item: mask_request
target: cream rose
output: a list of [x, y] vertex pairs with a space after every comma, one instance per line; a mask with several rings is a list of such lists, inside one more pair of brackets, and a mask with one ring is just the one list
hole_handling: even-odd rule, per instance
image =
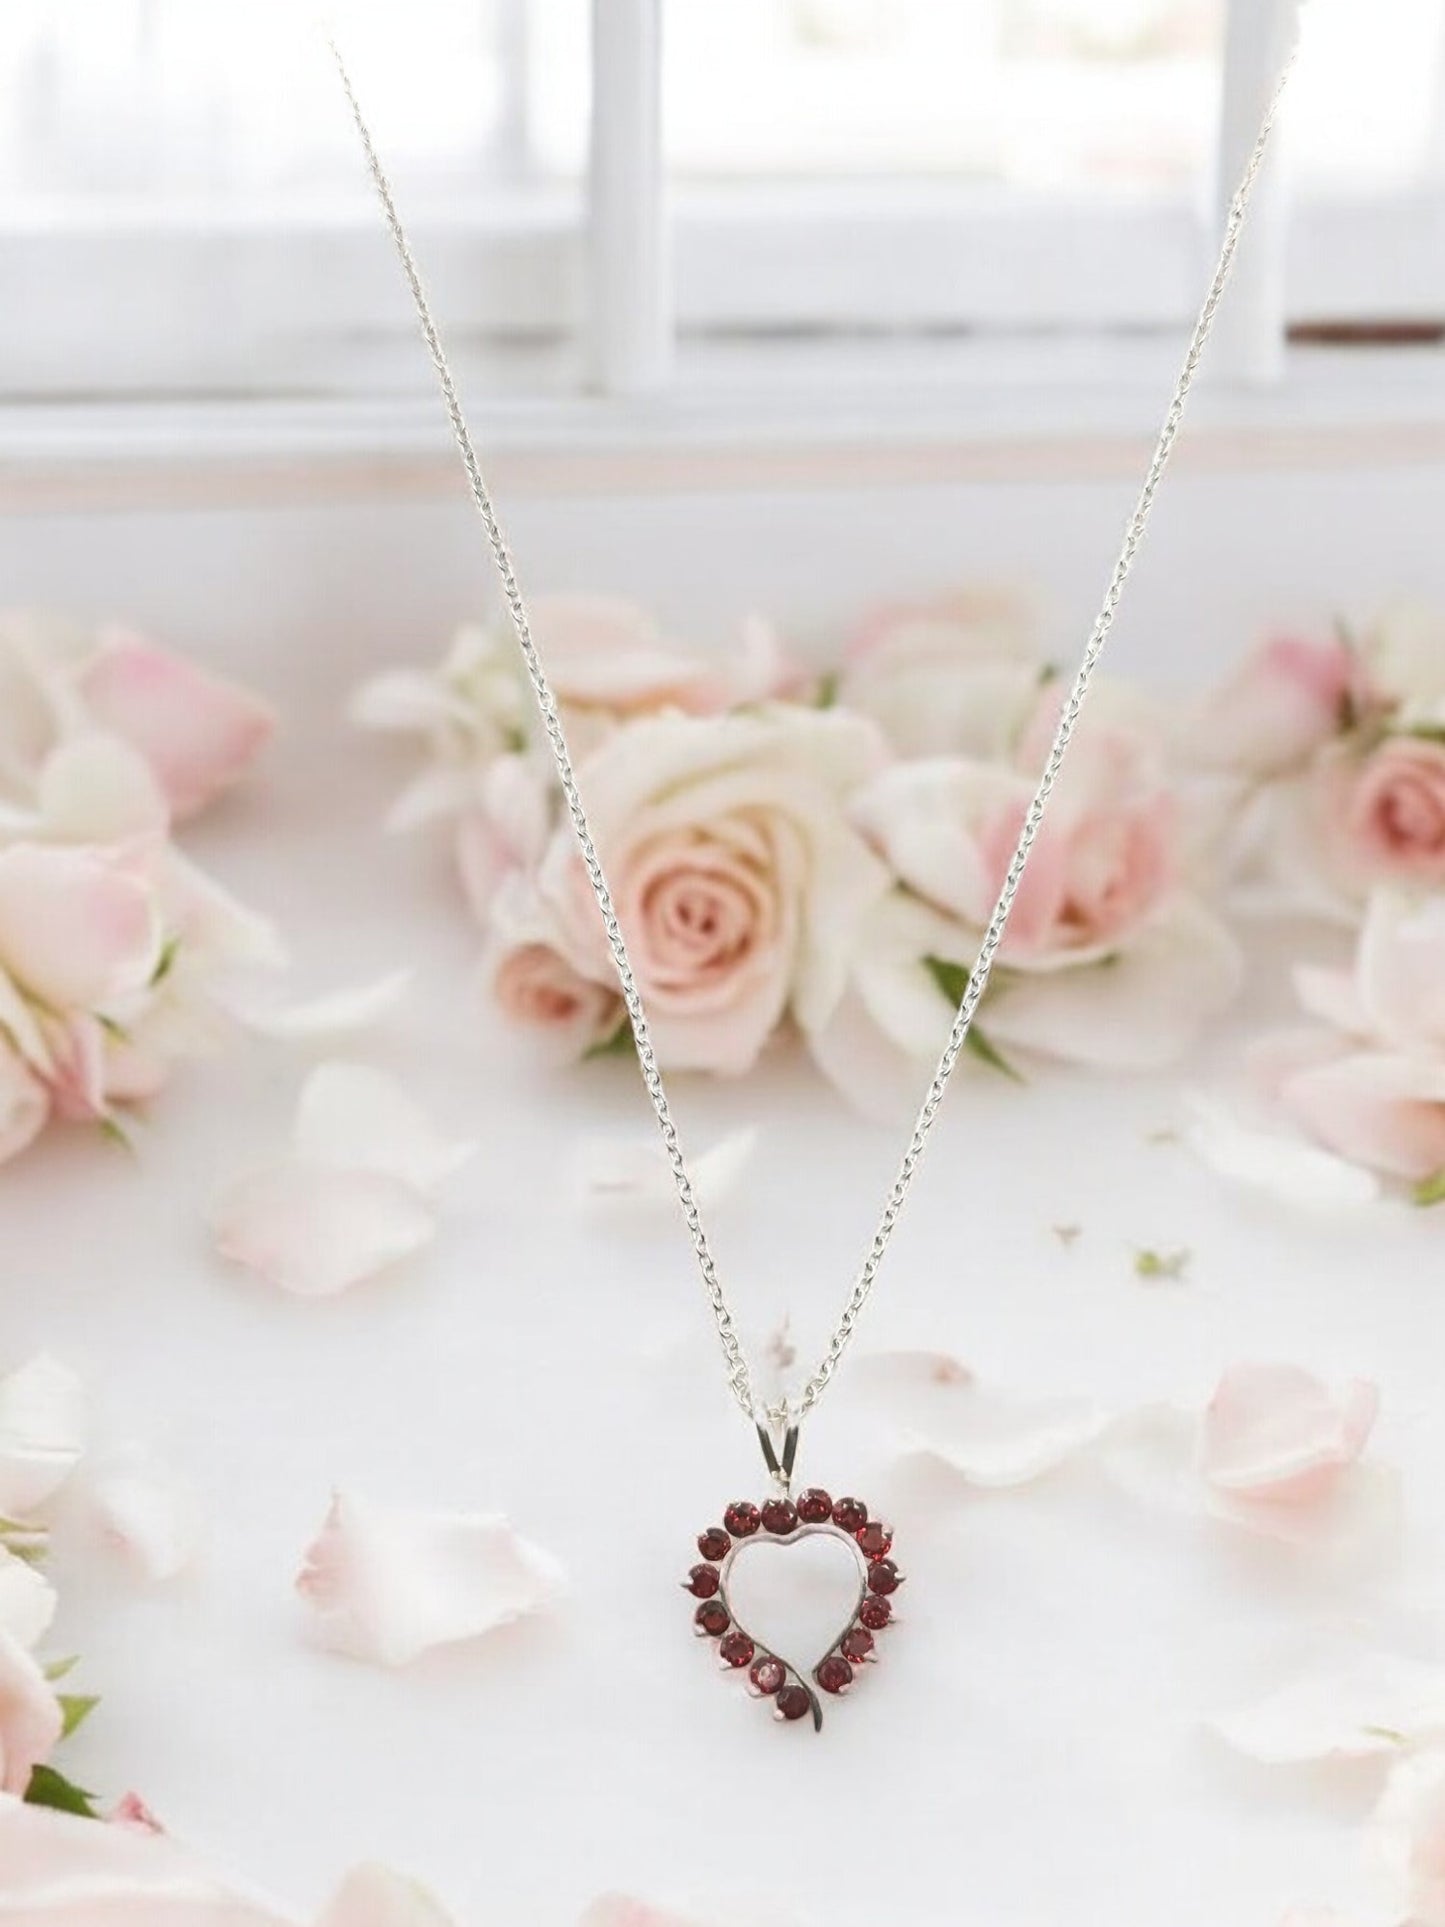
[[[845, 800], [879, 763], [883, 750], [873, 729], [856, 718], [830, 712], [778, 710], [706, 718], [656, 717], [621, 727], [588, 761], [578, 777], [661, 1060], [667, 1067], [738, 1073], [751, 1066], [782, 1016], [790, 1010], [806, 1025], [812, 1011], [835, 1000], [854, 924], [887, 881], [883, 868], [847, 820]], [[560, 825], [538, 874], [539, 897], [550, 916], [556, 948], [582, 977], [610, 985], [612, 962], [596, 906], [569, 824]]]

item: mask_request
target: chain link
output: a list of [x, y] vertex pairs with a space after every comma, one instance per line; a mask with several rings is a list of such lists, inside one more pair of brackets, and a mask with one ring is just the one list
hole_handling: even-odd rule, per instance
[[856, 1281], [821, 1360], [795, 1401], [769, 1405], [760, 1401], [711, 1252], [623, 935], [578, 788], [558, 705], [537, 650], [509, 548], [482, 473], [419, 272], [385, 173], [340, 52], [331, 48], [379, 200], [408, 285], [473, 498], [488, 541], [588, 879], [596, 898], [635, 1042], [641, 1073], [656, 1119], [723, 1353], [729, 1386], [742, 1411], [765, 1432], [782, 1434], [811, 1411], [830, 1383], [864, 1310], [994, 964], [1028, 860], [1139, 548], [1219, 304], [1227, 285], [1250, 201], [1295, 59], [1296, 43], [1289, 52], [1227, 212], [1220, 249], [1146, 474], [1013, 853], [952, 1026]]

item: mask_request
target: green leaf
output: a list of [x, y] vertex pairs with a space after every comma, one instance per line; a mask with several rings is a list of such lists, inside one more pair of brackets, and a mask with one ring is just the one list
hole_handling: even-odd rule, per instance
[[840, 677], [838, 671], [829, 671], [820, 676], [815, 687], [814, 702], [816, 708], [823, 710], [835, 707], [838, 701], [840, 682]]
[[1135, 1254], [1134, 1271], [1140, 1279], [1151, 1281], [1178, 1281], [1186, 1275], [1192, 1254], [1187, 1248], [1165, 1251], [1141, 1247]]
[[584, 1054], [584, 1061], [627, 1056], [634, 1051], [634, 1040], [630, 1022], [625, 1018], [611, 1034], [590, 1047]]
[[1428, 1207], [1445, 1202], [1445, 1167], [1433, 1174], [1421, 1180], [1414, 1186], [1412, 1194], [1413, 1201], [1417, 1206]]
[[57, 1696], [63, 1716], [62, 1738], [67, 1738], [77, 1730], [99, 1703], [99, 1695], [88, 1695], [61, 1694]]
[[46, 1679], [53, 1684], [65, 1678], [79, 1662], [79, 1655], [71, 1655], [47, 1663], [43, 1670]]
[[[946, 1000], [956, 1010], [965, 995], [972, 974], [968, 967], [949, 959], [933, 955], [925, 955], [921, 962]], [[964, 1046], [975, 1056], [999, 1073], [1020, 1084], [1027, 1081], [1014, 1065], [1001, 1053], [975, 1021], [970, 1027]]]
[[93, 1819], [99, 1819], [94, 1803], [97, 1796], [77, 1786], [49, 1765], [40, 1765], [33, 1768], [25, 1799], [30, 1804]]

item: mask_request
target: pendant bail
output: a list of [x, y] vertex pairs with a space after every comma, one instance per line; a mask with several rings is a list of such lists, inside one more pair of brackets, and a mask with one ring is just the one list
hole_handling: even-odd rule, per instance
[[776, 1448], [771, 1420], [767, 1423], [757, 1423], [756, 1427], [762, 1452], [770, 1474], [785, 1495], [789, 1492], [797, 1448], [799, 1429], [798, 1424], [780, 1421], [784, 1426], [781, 1449]]

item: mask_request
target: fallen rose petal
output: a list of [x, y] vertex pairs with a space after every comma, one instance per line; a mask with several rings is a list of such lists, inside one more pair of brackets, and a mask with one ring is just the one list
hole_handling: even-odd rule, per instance
[[75, 1373], [44, 1353], [0, 1379], [0, 1517], [16, 1520], [26, 1519], [58, 1490], [78, 1462], [84, 1448], [86, 1403], [83, 1385]]
[[1197, 1466], [1199, 1415], [1179, 1405], [1162, 1401], [1147, 1404], [1111, 1420], [1102, 1437], [1098, 1457], [1104, 1472], [1130, 1497], [1167, 1511], [1197, 1516], [1203, 1508], [1203, 1494]]
[[1201, 1475], [1217, 1491], [1288, 1505], [1310, 1505], [1328, 1497], [1343, 1469], [1354, 1464], [1366, 1444], [1378, 1411], [1379, 1389], [1368, 1380], [1352, 1380], [1336, 1394], [1309, 1373], [1289, 1364], [1237, 1364], [1224, 1373], [1205, 1412], [1201, 1435]]
[[518, 1535], [505, 1517], [379, 1507], [348, 1493], [337, 1492], [318, 1538], [309, 1550], [296, 1585], [317, 1612], [322, 1643], [351, 1657], [392, 1666], [404, 1665], [432, 1647], [474, 1638], [552, 1604], [564, 1586], [563, 1570], [551, 1555]]
[[303, 1296], [332, 1296], [429, 1245], [437, 1231], [433, 1205], [404, 1180], [373, 1170], [345, 1170], [297, 1161], [278, 1165], [241, 1179], [223, 1196], [213, 1216], [213, 1237], [220, 1255], [249, 1269], [276, 1286]]
[[1363, 1652], [1304, 1675], [1249, 1705], [1211, 1719], [1207, 1724], [1226, 1744], [1244, 1755], [1269, 1764], [1294, 1764], [1333, 1759], [1358, 1759], [1397, 1753], [1403, 1746], [1445, 1734], [1445, 1669], [1382, 1652]]
[[362, 1865], [351, 1872], [316, 1922], [316, 1927], [452, 1927], [451, 1916], [419, 1885], [378, 1865]]
[[376, 1173], [400, 1181], [419, 1194], [429, 1196], [473, 1154], [474, 1145], [444, 1139], [396, 1079], [366, 1065], [337, 1061], [319, 1065], [302, 1087], [294, 1128], [293, 1144], [299, 1160], [350, 1173]]
[[1026, 1397], [981, 1387], [967, 1367], [947, 1354], [920, 1351], [874, 1354], [854, 1366], [855, 1379], [886, 1417], [901, 1449], [937, 1457], [974, 1485], [1001, 1488], [1027, 1483], [1062, 1465], [1099, 1436], [1107, 1420], [1097, 1407], [1086, 1399]]
[[230, 1000], [231, 1013], [252, 1032], [279, 1041], [305, 1041], [353, 1033], [373, 1027], [399, 1007], [412, 987], [413, 971], [403, 968], [370, 982], [346, 987], [299, 1003], [261, 1008]]
[[56, 1608], [56, 1594], [50, 1582], [27, 1560], [0, 1546], [0, 1632], [8, 1635], [26, 1649], [32, 1649], [50, 1628]]
[[1371, 1841], [1377, 1861], [1390, 1882], [1396, 1909], [1410, 1927], [1445, 1927], [1445, 1751], [1434, 1749], [1401, 1759], [1392, 1771], [1370, 1825]]
[[[661, 1141], [656, 1136], [619, 1138], [609, 1135], [586, 1139], [578, 1154], [578, 1184], [584, 1198], [599, 1203], [618, 1204], [647, 1212], [674, 1206], [676, 1193], [672, 1169]], [[731, 1133], [689, 1161], [694, 1195], [703, 1209], [711, 1212], [734, 1189], [755, 1155], [759, 1133], [754, 1127]]]
[[112, 631], [80, 675], [79, 690], [91, 718], [138, 749], [150, 765], [177, 818], [195, 814], [218, 793], [235, 782], [271, 736], [275, 714], [254, 694], [122, 631]]
[[198, 1546], [199, 1526], [194, 1495], [172, 1472], [139, 1447], [114, 1454], [91, 1472], [88, 1495], [90, 1513], [106, 1541], [117, 1550], [138, 1576], [152, 1582], [173, 1578], [189, 1564]]
[[1353, 1208], [1379, 1199], [1381, 1181], [1371, 1172], [1299, 1138], [1252, 1127], [1236, 1118], [1229, 1110], [1198, 1093], [1189, 1093], [1186, 1100], [1192, 1117], [1184, 1133], [1186, 1143], [1200, 1160], [1223, 1177], [1267, 1194], [1285, 1203], [1309, 1209]]
[[[61, 1737], [64, 1721], [57, 1695], [27, 1648], [5, 1631], [0, 1631], [0, 1791], [24, 1795], [34, 1768], [46, 1761]], [[6, 1864], [0, 1855], [0, 1869]]]

